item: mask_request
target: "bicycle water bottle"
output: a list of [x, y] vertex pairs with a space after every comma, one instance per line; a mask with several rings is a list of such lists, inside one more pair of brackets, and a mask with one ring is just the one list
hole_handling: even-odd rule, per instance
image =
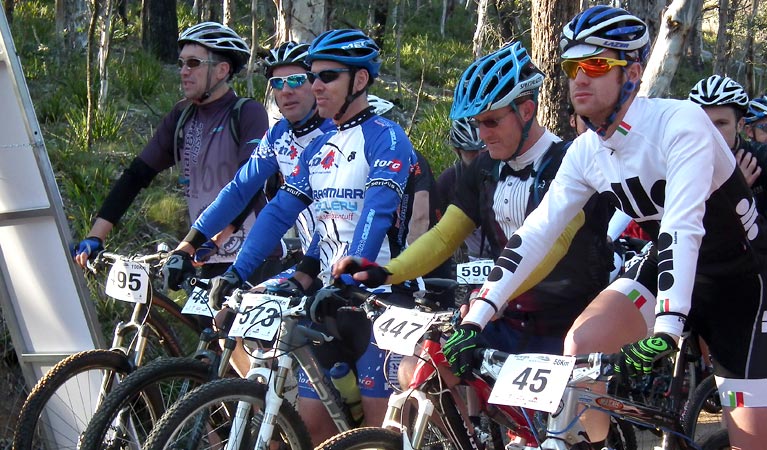
[[352, 418], [357, 425], [361, 424], [364, 417], [361, 401], [361, 395], [355, 374], [351, 370], [348, 364], [343, 362], [339, 362], [334, 364], [329, 373], [333, 384], [340, 394], [344, 402], [348, 405]]

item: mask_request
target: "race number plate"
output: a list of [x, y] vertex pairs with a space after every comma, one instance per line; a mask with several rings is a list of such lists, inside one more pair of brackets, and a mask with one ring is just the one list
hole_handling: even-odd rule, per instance
[[146, 303], [147, 299], [149, 283], [148, 267], [141, 263], [123, 260], [119, 260], [114, 262], [109, 272], [105, 289], [105, 294], [118, 300], [134, 303]]
[[389, 350], [395, 353], [407, 356], [413, 356], [416, 345], [434, 319], [435, 314], [396, 307], [390, 307], [373, 323], [373, 330], [377, 345], [380, 349]]
[[558, 407], [573, 369], [575, 357], [540, 354], [521, 354], [510, 356], [504, 364], [496, 381], [489, 399], [490, 403], [524, 407], [554, 413]]
[[[199, 315], [209, 317], [214, 317], [214, 312], [208, 304], [208, 291], [198, 286], [194, 286], [192, 293], [189, 296], [182, 310], [183, 314]], [[209, 280], [207, 279], [200, 279], [205, 285]]]
[[230, 337], [239, 337], [252, 338], [266, 340], [272, 340], [276, 334], [279, 328], [282, 311], [288, 308], [291, 299], [286, 297], [264, 294], [249, 293], [244, 295], [237, 314], [229, 334]]
[[477, 260], [466, 263], [457, 264], [456, 277], [457, 282], [462, 285], [477, 284], [483, 284], [489, 275], [495, 263], [491, 260]]

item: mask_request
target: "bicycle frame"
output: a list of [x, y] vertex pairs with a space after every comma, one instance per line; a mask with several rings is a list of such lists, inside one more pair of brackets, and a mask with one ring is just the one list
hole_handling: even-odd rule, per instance
[[[276, 339], [276, 347], [268, 350], [257, 349], [251, 368], [247, 375], [247, 379], [266, 383], [267, 389], [262, 421], [255, 447], [256, 450], [267, 450], [273, 433], [275, 421], [284, 400], [287, 376], [293, 372], [296, 362], [303, 369], [336, 426], [340, 432], [351, 429], [354, 423], [347, 407], [306, 344], [318, 345], [324, 342], [331, 342], [334, 338], [319, 331], [311, 329], [299, 323], [300, 318], [304, 317], [304, 298], [299, 305], [285, 310], [281, 313], [282, 323]], [[239, 401], [236, 414], [232, 422], [232, 429], [226, 449], [239, 449], [244, 435], [245, 425], [251, 405]], [[268, 361], [277, 359], [277, 369], [268, 367]]]

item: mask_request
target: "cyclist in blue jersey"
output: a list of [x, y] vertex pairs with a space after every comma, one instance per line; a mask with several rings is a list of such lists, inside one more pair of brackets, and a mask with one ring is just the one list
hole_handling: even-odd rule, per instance
[[[178, 290], [178, 285], [193, 269], [185, 263], [206, 242], [226, 226], [229, 221], [263, 191], [266, 182], [273, 176], [283, 179], [292, 172], [299, 156], [313, 139], [334, 128], [331, 120], [322, 118], [317, 114], [316, 103], [306, 73], [309, 68], [306, 58], [309, 45], [290, 41], [272, 49], [265, 59], [266, 74], [273, 92], [276, 103], [284, 117], [269, 129], [246, 163], [220, 192], [215, 200], [197, 219], [164, 268], [167, 285]], [[314, 228], [314, 218], [310, 209], [305, 209], [298, 217], [295, 226], [303, 251], [307, 250]]]
[[[375, 114], [369, 106], [366, 95], [368, 88], [378, 75], [380, 67], [379, 47], [361, 31], [343, 29], [324, 32], [311, 43], [307, 60], [312, 66], [308, 73], [320, 116], [332, 119], [337, 129], [315, 139], [298, 158], [298, 162], [275, 197], [261, 212], [252, 231], [232, 267], [223, 275], [212, 280], [210, 301], [216, 305], [255, 270], [302, 210], [308, 207], [312, 209], [316, 222], [313, 240], [293, 279], [307, 289], [321, 273], [327, 273], [334, 262], [346, 254], [387, 261], [398, 253], [402, 244], [388, 234], [394, 227], [402, 195], [408, 181], [410, 167], [415, 161], [413, 147], [400, 126]], [[357, 372], [366, 422], [373, 424], [381, 424], [390, 390], [385, 381], [385, 354], [372, 345], [368, 345], [364, 355], [350, 354], [346, 346], [322, 345], [316, 355], [326, 368], [339, 360], [346, 360]], [[313, 390], [299, 373], [299, 410], [316, 445], [336, 433], [336, 428]], [[311, 307], [313, 318], [321, 322], [324, 305], [319, 301]]]
[[[565, 26], [561, 38], [562, 66], [569, 79], [570, 97], [575, 110], [592, 130], [575, 139], [540, 206], [527, 219], [511, 238], [458, 329], [443, 348], [456, 374], [463, 375], [471, 364], [471, 354], [478, 341], [478, 330], [482, 329], [538, 264], [553, 240], [596, 191], [612, 197], [653, 239], [656, 248], [601, 292], [575, 321], [565, 340], [565, 354], [580, 354], [597, 351], [623, 354], [615, 369], [624, 376], [640, 378], [652, 370], [653, 363], [675, 351], [685, 324], [698, 332], [709, 345], [714, 361], [716, 378], [733, 448], [763, 448], [767, 418], [767, 347], [767, 293], [765, 289], [767, 246], [766, 221], [757, 213], [754, 200], [731, 150], [701, 108], [689, 101], [637, 97], [637, 92], [650, 48], [646, 24], [623, 9], [600, 5], [584, 10]], [[608, 431], [607, 416], [596, 411], [583, 417], [590, 440], [599, 448]]]
[[[237, 33], [225, 26], [214, 22], [205, 22], [186, 29], [178, 39], [180, 53], [178, 62], [181, 82], [185, 97], [162, 120], [152, 138], [115, 183], [100, 209], [89, 233], [73, 251], [76, 262], [82, 266], [103, 247], [103, 241], [143, 188], [147, 187], [158, 173], [174, 166], [180, 171], [179, 183], [183, 187], [190, 220], [194, 221], [213, 200], [257, 146], [268, 126], [268, 119], [264, 106], [255, 101], [239, 98], [228, 83], [244, 67], [250, 54], [248, 46]], [[225, 232], [216, 237], [221, 251], [211, 257], [203, 267], [203, 276], [213, 276], [222, 273], [234, 259], [254, 219], [254, 208], [240, 208], [233, 214]], [[191, 267], [191, 258], [187, 257], [186, 264]]]
[[745, 131], [748, 138], [756, 142], [763, 143], [767, 143], [767, 95], [763, 95], [763, 96], [752, 99], [749, 104], [747, 113], [745, 117]]

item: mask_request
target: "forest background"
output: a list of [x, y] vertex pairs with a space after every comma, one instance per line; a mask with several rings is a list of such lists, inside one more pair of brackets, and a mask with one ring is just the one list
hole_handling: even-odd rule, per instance
[[[397, 104], [397, 116], [416, 148], [430, 161], [435, 177], [455, 159], [447, 141], [452, 92], [461, 73], [474, 59], [513, 39], [522, 41], [547, 77], [541, 97], [538, 120], [563, 137], [573, 137], [566, 118], [566, 80], [558, 64], [558, 39], [563, 25], [581, 9], [598, 3], [624, 7], [648, 22], [655, 45], [641, 88], [646, 95], [684, 99], [695, 82], [713, 73], [730, 75], [745, 86], [751, 96], [764, 95], [767, 10], [758, 0], [640, 0], [618, 1], [559, 0], [374, 0], [367, 2], [346, 0], [170, 0], [6, 0], [2, 1], [63, 200], [74, 241], [84, 236], [112, 183], [151, 136], [158, 121], [181, 97], [177, 65], [177, 33], [202, 20], [216, 20], [226, 23], [244, 36], [254, 50], [248, 70], [233, 82], [236, 92], [270, 104], [260, 58], [268, 48], [289, 39], [306, 42], [327, 28], [361, 28], [375, 38], [383, 48], [383, 73], [370, 92]], [[172, 171], [161, 175], [138, 199], [106, 242], [107, 249], [123, 252], [150, 250], [160, 241], [175, 245], [189, 228], [184, 202]], [[0, 406], [0, 450], [10, 447], [15, 412], [26, 395], [8, 332], [0, 314], [0, 384], [9, 387], [10, 395]], [[92, 292], [106, 331], [121, 313], [118, 306], [105, 299], [94, 282]]]

